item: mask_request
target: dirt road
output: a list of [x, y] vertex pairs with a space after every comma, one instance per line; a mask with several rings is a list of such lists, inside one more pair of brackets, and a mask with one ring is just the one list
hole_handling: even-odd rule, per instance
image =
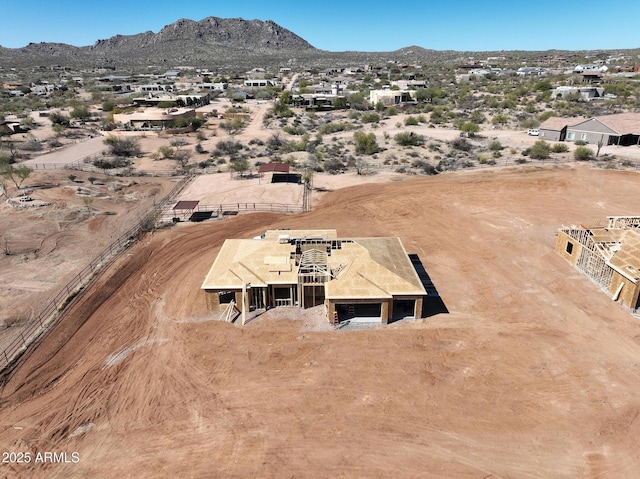
[[[338, 190], [325, 196], [313, 212], [293, 217], [259, 213], [208, 224], [184, 225], [146, 238], [108, 271], [4, 385], [0, 397], [0, 451], [41, 451], [78, 452], [77, 464], [1, 464], [0, 477], [208, 477], [479, 478], [488, 477], [547, 478], [635, 478], [640, 468], [640, 360], [640, 324], [553, 252], [556, 229], [563, 224], [598, 221], [611, 214], [637, 214], [638, 173], [549, 166], [467, 172]], [[400, 235], [408, 252], [419, 254], [450, 313], [370, 331], [311, 331], [303, 327], [292, 308], [289, 320], [256, 321], [244, 328], [209, 320], [199, 286], [225, 237], [251, 237], [273, 227], [336, 228], [341, 236]]]
[[29, 160], [25, 160], [22, 164], [35, 168], [46, 166], [57, 165], [61, 166], [81, 161], [86, 157], [100, 153], [107, 148], [103, 143], [104, 137], [96, 137], [94, 138], [86, 139], [51, 153], [45, 154]]

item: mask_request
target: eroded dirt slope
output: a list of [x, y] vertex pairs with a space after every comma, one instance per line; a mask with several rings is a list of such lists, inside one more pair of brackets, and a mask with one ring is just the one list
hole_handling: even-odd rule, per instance
[[[294, 217], [260, 214], [197, 225], [185, 225], [147, 237], [108, 271], [6, 382], [0, 397], [0, 451], [78, 451], [78, 464], [1, 464], [0, 477], [273, 477], [416, 478], [467, 477], [636, 477], [640, 466], [639, 327], [635, 319], [553, 253], [556, 228], [564, 223], [591, 223], [613, 214], [637, 214], [638, 173], [565, 168], [523, 169], [461, 173], [381, 185], [356, 187], [327, 194], [314, 212]], [[450, 313], [370, 331], [307, 331], [294, 320], [257, 321], [244, 328], [208, 320], [199, 286], [225, 237], [251, 237], [273, 227], [336, 228], [341, 236], [400, 235], [408, 252], [419, 254]]]

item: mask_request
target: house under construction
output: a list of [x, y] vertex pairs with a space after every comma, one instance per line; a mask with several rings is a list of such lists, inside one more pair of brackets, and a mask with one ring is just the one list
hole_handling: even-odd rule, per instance
[[208, 310], [221, 312], [233, 308], [240, 310], [257, 310], [275, 307], [294, 307], [307, 308], [325, 304], [328, 321], [334, 323], [344, 321], [385, 323], [396, 319], [421, 317], [423, 298], [427, 293], [411, 260], [398, 237], [339, 239], [335, 230], [271, 230], [254, 239], [226, 239], [201, 287], [205, 292]]
[[608, 222], [607, 226], [599, 226], [589, 227], [581, 225], [568, 228], [561, 228], [558, 233], [556, 244], [556, 251], [568, 261], [585, 274], [605, 291], [610, 294], [613, 300], [618, 301], [634, 311], [640, 307], [639, 299], [640, 285], [640, 216], [607, 216]]

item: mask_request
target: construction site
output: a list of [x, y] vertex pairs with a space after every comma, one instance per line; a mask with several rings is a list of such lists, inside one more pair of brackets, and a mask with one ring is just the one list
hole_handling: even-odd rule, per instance
[[[614, 267], [608, 295], [602, 294], [588, 277], [556, 253], [559, 225], [594, 224], [613, 211], [623, 219], [637, 214], [638, 172], [589, 168], [579, 164], [507, 167], [410, 178], [344, 187], [334, 186], [315, 196], [313, 210], [301, 213], [244, 212], [221, 221], [184, 222], [143, 234], [108, 264], [67, 306], [59, 321], [0, 378], [0, 451], [11, 453], [65, 453], [77, 462], [0, 464], [0, 478], [46, 478], [183, 477], [239, 479], [248, 477], [343, 478], [636, 478], [640, 469], [640, 323], [620, 300], [633, 302], [630, 282], [621, 288], [617, 302], [610, 299], [619, 288]], [[116, 215], [100, 215], [105, 229], [82, 229], [77, 237], [67, 233], [54, 255], [3, 255], [4, 271], [30, 267], [21, 286], [54, 273], [99, 238], [118, 226]], [[215, 301], [231, 297], [239, 307], [257, 300], [276, 305], [244, 325], [220, 321]], [[341, 323], [340, 295], [347, 299], [343, 313], [380, 318], [373, 328], [336, 330], [325, 315], [333, 312], [326, 302], [333, 299]], [[611, 252], [610, 266], [624, 269], [634, 263], [619, 256], [636, 233], [633, 223], [626, 230], [613, 224]], [[429, 312], [432, 295], [419, 278], [427, 272], [445, 308]], [[166, 193], [178, 184], [153, 181], [130, 186], [129, 193], [163, 187]], [[218, 203], [186, 189], [178, 199]], [[367, 303], [390, 304], [358, 310], [356, 301], [368, 293]], [[561, 251], [571, 239], [575, 257], [584, 246], [566, 234]], [[129, 212], [130, 203], [108, 204], [108, 210]], [[14, 226], [29, 211], [10, 210]], [[286, 289], [273, 282], [279, 273], [288, 280]], [[316, 324], [307, 314], [319, 310], [324, 316]], [[390, 245], [401, 260], [381, 254]], [[24, 303], [45, 298], [23, 293]], [[344, 181], [348, 175], [327, 176], [326, 181]], [[421, 297], [423, 315], [415, 317]], [[303, 278], [315, 279], [309, 289]], [[606, 232], [594, 227], [593, 237]], [[405, 319], [395, 321], [399, 309]]]
[[560, 229], [557, 236], [556, 251], [611, 296], [612, 300], [618, 301], [635, 314], [640, 306], [640, 216], [608, 216], [606, 226], [599, 225], [591, 226], [575, 226]]
[[246, 324], [246, 311], [261, 311], [275, 307], [299, 307], [305, 309], [323, 305], [325, 319], [336, 325], [346, 322], [380, 323], [409, 318], [421, 318], [423, 301], [426, 290], [399, 238], [338, 238], [336, 230], [270, 230], [252, 239], [226, 240], [202, 285], [210, 311], [223, 312], [223, 317], [229, 320], [234, 313], [242, 314], [242, 324]]

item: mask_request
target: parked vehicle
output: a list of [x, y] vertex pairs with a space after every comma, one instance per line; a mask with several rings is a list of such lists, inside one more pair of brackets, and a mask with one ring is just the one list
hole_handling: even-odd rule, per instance
[[530, 136], [539, 136], [539, 129], [528, 129], [527, 134]]
[[32, 200], [34, 199], [29, 196], [21, 196], [23, 197], [19, 197], [18, 201], [23, 202], [27, 202], [34, 201]]

